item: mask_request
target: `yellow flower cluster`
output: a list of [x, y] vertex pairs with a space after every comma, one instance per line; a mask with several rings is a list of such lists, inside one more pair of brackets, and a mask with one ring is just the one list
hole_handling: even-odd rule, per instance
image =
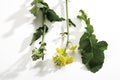
[[[61, 66], [65, 66], [65, 65], [73, 62], [75, 60], [71, 57], [68, 57], [67, 53], [65, 53], [65, 48], [56, 48], [56, 52], [59, 54], [55, 56], [53, 56], [53, 60], [56, 65]], [[75, 50], [77, 46], [73, 46], [69, 48], [69, 50], [74, 51]]]
[[61, 55], [57, 56], [53, 56], [53, 60], [56, 65], [61, 66], [65, 66], [65, 65], [73, 62], [75, 60], [71, 57], [68, 57]]

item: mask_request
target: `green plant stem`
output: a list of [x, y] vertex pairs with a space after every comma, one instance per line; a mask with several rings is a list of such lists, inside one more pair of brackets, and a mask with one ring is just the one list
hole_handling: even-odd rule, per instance
[[65, 53], [69, 43], [69, 23], [68, 10], [68, 0], [66, 0], [66, 21], [67, 33], [68, 33], [67, 36], [67, 40], [65, 50]]
[[44, 38], [46, 29], [45, 16], [44, 12], [41, 14], [43, 14], [43, 18], [42, 25], [44, 28], [42, 38], [41, 44], [44, 43]]

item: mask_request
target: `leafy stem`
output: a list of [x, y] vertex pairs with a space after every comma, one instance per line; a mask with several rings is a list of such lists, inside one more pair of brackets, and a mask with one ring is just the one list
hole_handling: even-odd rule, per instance
[[42, 26], [44, 27], [42, 38], [42, 42], [41, 43], [45, 42], [44, 41], [44, 37], [46, 32], [46, 23], [45, 16], [44, 12], [42, 12], [43, 16]]
[[[47, 26], [46, 26], [46, 17], [45, 15], [44, 12], [42, 12], [43, 19], [42, 19], [42, 25], [43, 27], [41, 28], [42, 29], [41, 32], [38, 35], [41, 35], [42, 36], [42, 41], [40, 42], [40, 47], [38, 49], [37, 48], [33, 49], [33, 51], [32, 51], [33, 54], [32, 57], [34, 61], [38, 59], [42, 58], [42, 61], [44, 59], [44, 55], [46, 54], [44, 52], [47, 49], [45, 47], [46, 46], [46, 43], [44, 42], [44, 37], [47, 30]], [[42, 35], [41, 34], [42, 34]]]
[[67, 40], [65, 50], [66, 53], [67, 46], [68, 48], [69, 40], [69, 22], [68, 9], [68, 0], [66, 0], [66, 21], [67, 33]]
[[86, 25], [85, 30], [86, 28], [86, 30], [80, 39], [79, 43], [79, 47], [78, 49], [81, 54], [82, 58], [82, 63], [85, 64], [85, 65], [88, 69], [89, 70], [94, 73], [98, 71], [102, 68], [104, 61], [105, 56], [104, 58], [104, 52], [107, 48], [108, 47], [108, 43], [105, 41], [98, 41], [98, 40], [95, 35], [96, 34], [92, 34], [94, 33], [94, 29], [90, 22], [90, 18], [88, 18], [88, 17], [84, 11], [82, 10], [80, 10], [80, 12], [81, 14], [77, 16], [79, 19], [84, 21]]
[[33, 0], [32, 4], [31, 2], [32, 7], [30, 11], [32, 15], [33, 14], [36, 18], [39, 18], [39, 12], [42, 12], [42, 18], [43, 16], [42, 21], [42, 26], [37, 29], [36, 30], [34, 34], [33, 32], [33, 36], [30, 44], [31, 45], [37, 40], [41, 37], [42, 37], [42, 39], [40, 43], [39, 42], [40, 46], [39, 48], [34, 48], [32, 51], [32, 57], [33, 61], [37, 61], [35, 60], [43, 58], [42, 59], [43, 61], [45, 53], [44, 51], [46, 50], [45, 46], [46, 48], [46, 43], [44, 41], [45, 34], [48, 32], [48, 28], [46, 24], [46, 19], [50, 21], [51, 22], [62, 21], [66, 20], [63, 18], [58, 16], [54, 10], [50, 9], [49, 5], [45, 2], [43, 1], [45, 0]]

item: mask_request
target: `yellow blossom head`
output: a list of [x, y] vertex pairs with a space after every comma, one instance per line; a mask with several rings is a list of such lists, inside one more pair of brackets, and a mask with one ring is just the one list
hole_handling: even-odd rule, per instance
[[[56, 52], [59, 54], [55, 56], [53, 56], [53, 60], [56, 65], [61, 66], [65, 66], [65, 65], [73, 62], [74, 60], [71, 56], [70, 58], [66, 52], [65, 54], [65, 48], [56, 48]], [[71, 50], [73, 50], [77, 47], [78, 46], [73, 46], [72, 45]], [[74, 49], [73, 49], [73, 48], [74, 48]]]
[[58, 55], [60, 56], [53, 56], [53, 60], [56, 65], [61, 66], [66, 66], [64, 65], [69, 64], [73, 62], [75, 60], [71, 57], [66, 57], [62, 55]]

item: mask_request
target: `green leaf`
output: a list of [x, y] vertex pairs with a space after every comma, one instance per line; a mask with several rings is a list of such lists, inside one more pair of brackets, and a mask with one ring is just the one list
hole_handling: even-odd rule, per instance
[[88, 64], [91, 59], [93, 58], [93, 54], [90, 52], [83, 52], [82, 55], [82, 61], [84, 64]]
[[89, 67], [87, 68], [91, 70], [90, 71], [94, 72], [94, 73], [98, 71], [103, 65], [104, 61], [104, 55], [103, 50], [102, 52], [99, 48], [95, 47], [94, 49], [93, 47], [93, 56], [89, 62], [86, 66]]
[[88, 35], [88, 33], [84, 33], [80, 39], [80, 43], [79, 41], [80, 46], [77, 48], [83, 50], [87, 48], [87, 46], [91, 45], [90, 44], [90, 41]]
[[40, 3], [44, 1], [42, 0], [35, 0], [30, 4], [33, 5], [37, 5], [35, 4]]
[[95, 35], [93, 34], [89, 36], [90, 43], [92, 47], [96, 45], [98, 40], [97, 40]]
[[92, 72], [94, 73], [96, 72], [101, 68], [102, 68], [104, 61], [104, 50], [106, 50], [108, 45], [106, 41], [101, 41], [97, 42], [99, 41], [97, 40], [95, 35], [93, 34], [94, 30], [92, 25], [90, 23], [90, 17], [89, 19], [83, 10], [79, 12], [81, 12], [81, 15], [78, 16], [78, 18], [83, 20], [86, 24], [87, 28], [86, 26], [86, 31], [82, 36], [80, 39], [79, 44], [79, 45], [78, 49], [82, 56], [82, 60], [83, 64], [85, 64], [88, 69]]
[[76, 17], [85, 21], [87, 21], [87, 17], [86, 13], [82, 10], [78, 11], [82, 14], [80, 15], [79, 15]]
[[85, 40], [81, 42], [80, 40], [80, 44], [78, 45], [80, 45], [78, 50], [79, 50], [82, 56], [82, 61], [90, 71], [95, 72], [96, 72], [102, 67], [104, 60], [104, 50], [107, 49], [107, 43], [101, 42], [97, 42], [97, 38], [96, 40], [95, 37], [91, 37], [88, 39], [83, 39]]
[[89, 17], [86, 21], [86, 24], [89, 25], [90, 25], [90, 19]]
[[61, 21], [66, 20], [64, 18], [60, 17], [51, 9], [49, 9], [46, 14], [48, 20], [51, 22], [57, 21]]
[[39, 8], [36, 6], [35, 6], [30, 10], [31, 14], [34, 14], [32, 15], [37, 16], [39, 12]]
[[44, 8], [45, 10], [49, 9], [49, 7], [47, 3], [43, 2], [43, 0], [35, 0], [30, 4], [33, 5], [32, 9], [30, 10], [31, 14], [33, 14], [36, 18], [38, 15], [41, 8], [42, 12]]
[[75, 22], [74, 24], [70, 18], [69, 21], [69, 26], [71, 26], [71, 25], [75, 27], [76, 27]]
[[106, 41], [101, 41], [97, 43], [97, 47], [98, 46], [100, 50], [106, 50], [108, 45]]
[[33, 33], [33, 35], [32, 40], [30, 45], [32, 45], [33, 41], [34, 42], [42, 36], [44, 31], [44, 27], [45, 26], [46, 28], [46, 34], [48, 30], [48, 28], [45, 24], [44, 26], [43, 27], [39, 27], [36, 31], [37, 32]]
[[40, 9], [46, 17], [50, 22], [59, 21], [61, 21], [66, 20], [64, 18], [60, 17], [56, 14], [54, 10], [50, 9], [47, 3], [45, 2], [42, 1], [44, 0], [35, 0], [30, 4], [33, 6], [31, 10], [30, 9], [31, 14], [33, 14], [36, 18], [38, 16]]
[[93, 27], [92, 25], [87, 25], [86, 29], [88, 33], [92, 34], [94, 32]]

